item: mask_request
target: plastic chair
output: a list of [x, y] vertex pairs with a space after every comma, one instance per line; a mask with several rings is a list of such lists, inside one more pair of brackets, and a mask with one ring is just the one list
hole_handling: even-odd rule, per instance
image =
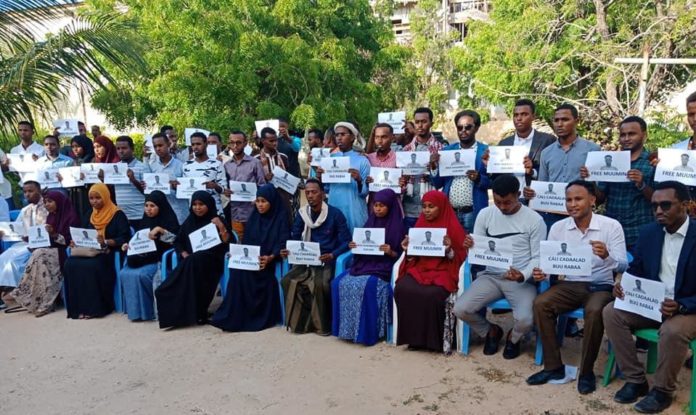
[[[640, 329], [632, 333], [637, 337], [646, 340], [650, 343], [649, 346], [647, 360], [647, 373], [651, 374], [655, 372], [657, 364], [657, 355], [659, 339], [659, 333], [658, 329]], [[603, 386], [608, 386], [613, 379], [613, 372], [618, 369], [615, 359], [615, 354], [613, 350], [610, 350], [605, 368], [603, 382]], [[692, 368], [691, 383], [691, 395], [689, 407], [689, 414], [693, 415], [696, 414], [696, 372]], [[693, 354], [696, 355], [696, 338], [690, 342], [690, 348]]]
[[[387, 343], [392, 344], [396, 344], [396, 338], [398, 327], [398, 312], [395, 300], [392, 304], [393, 309], [392, 324], [387, 329]], [[392, 269], [392, 276], [391, 280], [392, 290], [394, 290], [397, 276], [402, 263], [405, 259], [405, 253], [403, 253], [395, 263]], [[464, 329], [462, 320], [457, 319], [457, 324], [455, 329], [456, 333], [455, 333], [457, 344], [461, 345], [463, 341], [463, 333]], [[458, 297], [463, 292], [464, 288], [463, 284], [459, 284]], [[466, 262], [460, 266], [459, 275], [462, 275]]]
[[[469, 347], [470, 343], [471, 329], [469, 325], [458, 319], [458, 324], [461, 324], [462, 341], [459, 344], [461, 354], [468, 355], [469, 353]], [[460, 285], [460, 291], [458, 295], [469, 289], [472, 283], [471, 269], [468, 258], [460, 271], [460, 280], [464, 283]], [[492, 302], [487, 305], [487, 308], [492, 309], [500, 309], [511, 310], [512, 308], [510, 304], [506, 299], [502, 298]], [[541, 365], [543, 362], [543, 353], [541, 339], [537, 332], [536, 338], [535, 361], [535, 365]]]
[[10, 221], [16, 221], [18, 217], [21, 210], [10, 210], [9, 213]]
[[285, 307], [285, 302], [283, 290], [281, 283], [282, 278], [286, 275], [289, 270], [289, 264], [286, 258], [276, 263], [276, 267], [275, 274], [277, 281], [279, 289], [279, 297], [281, 312], [281, 318], [280, 325], [284, 325], [286, 320]]
[[345, 271], [349, 269], [353, 259], [353, 253], [348, 251], [338, 256], [337, 260], [336, 258], [335, 272], [334, 276], [337, 276], [341, 274]]
[[[114, 260], [115, 272], [116, 276], [114, 286], [114, 308], [116, 312], [123, 313], [125, 310], [124, 299], [122, 293], [120, 277], [121, 264], [120, 255], [120, 251], [115, 251]], [[63, 299], [64, 306], [67, 308], [67, 300], [65, 290], [65, 286], [63, 282], [61, 285], [61, 295]], [[71, 248], [67, 246], [66, 251], [66, 258], [71, 257]]]

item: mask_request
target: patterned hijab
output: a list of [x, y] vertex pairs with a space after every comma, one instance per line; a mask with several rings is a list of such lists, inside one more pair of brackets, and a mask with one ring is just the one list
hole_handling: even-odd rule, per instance
[[120, 209], [113, 203], [108, 187], [102, 183], [96, 183], [89, 190], [89, 194], [96, 193], [100, 196], [103, 202], [103, 206], [100, 210], [93, 209], [90, 219], [91, 223], [97, 231], [97, 233], [103, 237], [105, 236], [105, 229], [115, 215]]

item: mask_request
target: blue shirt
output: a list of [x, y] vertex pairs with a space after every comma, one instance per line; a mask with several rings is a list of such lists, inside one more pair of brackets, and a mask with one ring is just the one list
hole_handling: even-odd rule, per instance
[[589, 141], [577, 136], [576, 140], [571, 144], [567, 151], [563, 149], [560, 141], [556, 141], [544, 149], [541, 154], [540, 169], [538, 176], [539, 181], [568, 183], [572, 181], [580, 179], [580, 168], [585, 165], [587, 153], [591, 151], [600, 151], [600, 146], [593, 142]]
[[[319, 243], [321, 254], [332, 253], [335, 259], [340, 255], [348, 250], [348, 245], [351, 241], [352, 237], [347, 225], [346, 219], [341, 211], [329, 205], [328, 210], [327, 218], [321, 226], [311, 230], [311, 234], [310, 241]], [[299, 213], [297, 213], [291, 231], [291, 240], [302, 240], [302, 234], [305, 226], [304, 221]], [[312, 212], [311, 216], [313, 220], [317, 219], [319, 215]]]
[[[144, 195], [131, 183], [126, 184], [118, 184], [114, 185], [116, 199], [116, 203], [126, 215], [129, 221], [142, 219], [145, 200]], [[143, 181], [143, 172], [146, 166], [141, 162], [135, 158], [127, 163], [129, 170], [132, 170], [137, 181]]]
[[363, 155], [352, 150], [344, 153], [338, 151], [330, 156], [333, 157], [350, 157], [350, 168], [358, 171], [362, 180], [362, 187], [358, 191], [358, 185], [356, 181], [352, 179], [350, 183], [333, 183], [324, 185], [325, 189], [329, 194], [328, 199], [328, 204], [340, 210], [345, 216], [351, 234], [355, 227], [360, 227], [367, 221], [368, 215], [366, 198], [369, 192], [369, 187], [365, 181], [369, 174], [370, 166], [369, 160]]
[[[144, 172], [147, 173], [165, 173], [169, 175], [170, 180], [174, 180], [183, 176], [183, 165], [181, 161], [173, 157], [170, 160], [166, 165], [161, 162], [160, 158], [155, 155], [151, 158], [151, 162], [146, 164]], [[167, 195], [167, 199], [175, 213], [180, 224], [187, 218], [189, 211], [188, 201], [184, 199], [176, 199], [176, 191], [172, 189], [169, 195]]]

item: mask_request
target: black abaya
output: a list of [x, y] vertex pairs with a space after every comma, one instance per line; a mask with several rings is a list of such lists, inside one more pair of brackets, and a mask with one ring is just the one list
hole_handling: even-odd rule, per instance
[[445, 303], [450, 293], [442, 287], [435, 285], [420, 285], [411, 275], [407, 274], [397, 281], [394, 291], [394, 299], [397, 306], [398, 323], [397, 336], [397, 345], [407, 344], [413, 347], [442, 352], [445, 322]]

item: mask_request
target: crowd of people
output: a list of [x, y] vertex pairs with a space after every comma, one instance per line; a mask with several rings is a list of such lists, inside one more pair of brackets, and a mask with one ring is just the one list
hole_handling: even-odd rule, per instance
[[[189, 146], [180, 146], [176, 129], [164, 125], [143, 151], [143, 160], [136, 159], [133, 139], [123, 135], [112, 141], [96, 128], [73, 137], [70, 146], [60, 147], [59, 130], [43, 138], [43, 146], [34, 141], [34, 127], [28, 122], [18, 123], [19, 144], [9, 153], [30, 156], [38, 168], [95, 165], [101, 182], [105, 179], [102, 164], [126, 163], [128, 183], [111, 184], [97, 183], [45, 189], [32, 172], [19, 172], [23, 206], [16, 220], [26, 229], [42, 225], [50, 237], [50, 247], [29, 248], [27, 236], [15, 244], [4, 244], [0, 259], [0, 287], [17, 305], [5, 312], [27, 311], [39, 317], [52, 311], [61, 300], [71, 320], [103, 317], [115, 310], [114, 290], [121, 292], [126, 315], [133, 321], [157, 320], [161, 329], [208, 323], [225, 331], [260, 331], [283, 322], [292, 333], [316, 333], [370, 346], [387, 337], [394, 302], [399, 322], [395, 342], [413, 349], [449, 353], [455, 346], [456, 319], [464, 320], [484, 340], [483, 354], [495, 355], [504, 341], [503, 358], [518, 358], [522, 343], [535, 328], [543, 346], [543, 369], [526, 379], [532, 386], [567, 377], [556, 329], [558, 316], [581, 307], [584, 311], [582, 348], [577, 385], [579, 394], [595, 391], [594, 366], [604, 334], [610, 339], [626, 382], [613, 398], [619, 403], [634, 403], [638, 412], [655, 413], [671, 406], [677, 375], [687, 359], [689, 342], [696, 338], [696, 228], [693, 189], [678, 181], [654, 181], [658, 154], [647, 151], [648, 129], [643, 118], [628, 116], [619, 125], [619, 147], [630, 154], [630, 168], [623, 182], [594, 182], [586, 165], [587, 154], [601, 147], [577, 134], [579, 115], [575, 107], [566, 103], [557, 106], [553, 118], [554, 136], [534, 129], [535, 103], [521, 98], [513, 109], [514, 134], [500, 141], [499, 146], [525, 147], [524, 174], [488, 173], [491, 150], [478, 136], [482, 118], [473, 110], [460, 111], [453, 119], [459, 138], [451, 144], [432, 132], [433, 112], [419, 107], [397, 136], [391, 124], [376, 123], [366, 141], [355, 124], [341, 121], [325, 132], [315, 128], [306, 132], [310, 149], [327, 149], [331, 156], [348, 159], [350, 180], [342, 183], [322, 179], [330, 173], [307, 157], [308, 173], [294, 193], [278, 183], [276, 175], [302, 177], [301, 138], [293, 135], [286, 120], [279, 120], [279, 129], [264, 128], [248, 137], [242, 130], [231, 130], [225, 147], [221, 134], [192, 133]], [[662, 323], [614, 307], [613, 299], [625, 296], [617, 279], [623, 272], [664, 283], [666, 295], [660, 306]], [[540, 245], [543, 240], [591, 247], [591, 272], [586, 275], [549, 275], [540, 268]], [[259, 247], [258, 270], [231, 269], [222, 304], [211, 315], [208, 311], [225, 268], [229, 243]], [[510, 267], [472, 266], [467, 260], [478, 236], [504, 239], [513, 247]], [[427, 164], [419, 174], [401, 175], [397, 186], [376, 190], [371, 168], [396, 169], [398, 151], [427, 153]], [[641, 328], [659, 328], [658, 367], [650, 388], [631, 332]], [[347, 270], [335, 276], [336, 259], [360, 245], [352, 232], [357, 228], [382, 229], [385, 236], [377, 255], [354, 254]], [[534, 210], [528, 206], [537, 195], [531, 186], [532, 181], [564, 183], [566, 213]], [[409, 249], [409, 230], [420, 228], [444, 230], [442, 256], [413, 255]], [[292, 265], [277, 284], [276, 266], [295, 253], [289, 250], [288, 240], [319, 244], [317, 265]], [[441, 151], [474, 150], [474, 163], [462, 175], [443, 175], [440, 168]], [[503, 297], [509, 302], [514, 322], [507, 333], [486, 317], [486, 305]], [[696, 151], [696, 92], [687, 98], [688, 122], [694, 134], [674, 147]], [[147, 253], [130, 254], [133, 236], [143, 231], [156, 247]], [[236, 201], [231, 183], [253, 184], [257, 189], [254, 201]], [[191, 236], [212, 225], [219, 243], [201, 249]], [[143, 175], [158, 172], [168, 177], [169, 192], [149, 189]], [[184, 178], [202, 178], [204, 183], [187, 198], [176, 197]], [[87, 248], [74, 239], [75, 228], [96, 232], [97, 247]], [[458, 296], [463, 268], [474, 277], [470, 287]], [[8, 201], [0, 198], [0, 222], [10, 223]], [[2, 172], [14, 171], [12, 161], [0, 151]], [[163, 255], [172, 248], [176, 253], [173, 263], [162, 266]], [[115, 253], [120, 252], [124, 263], [116, 265]], [[5, 199], [12, 189], [2, 188]], [[209, 156], [211, 145], [218, 157]]]

